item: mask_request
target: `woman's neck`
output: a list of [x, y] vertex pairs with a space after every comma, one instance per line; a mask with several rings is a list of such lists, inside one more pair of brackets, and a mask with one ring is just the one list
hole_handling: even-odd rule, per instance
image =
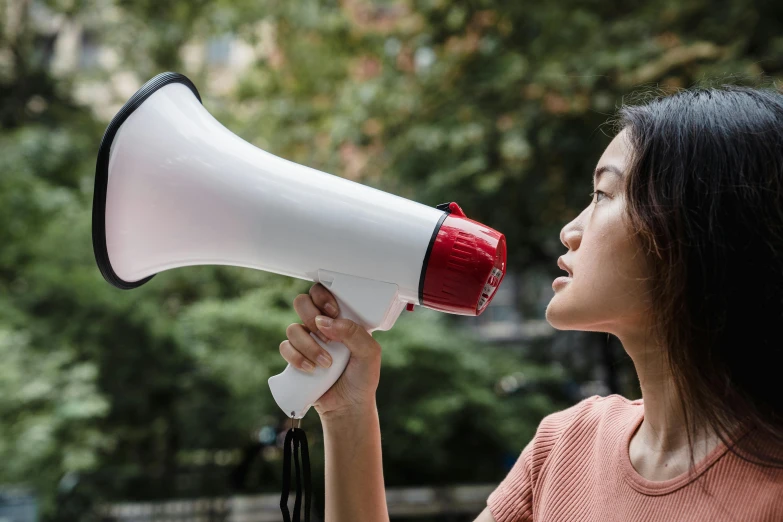
[[648, 338], [629, 334], [629, 335], [618, 336], [624, 348], [634, 362], [644, 401], [644, 420], [637, 433], [642, 435], [646, 444], [656, 451], [667, 452], [676, 451], [687, 446], [687, 438], [685, 430], [685, 419], [680, 398], [670, 371], [666, 362], [664, 347]]
[[675, 477], [687, 471], [690, 460], [691, 446], [693, 451], [694, 462], [698, 463], [712, 451], [721, 441], [707, 426], [698, 426], [689, 445], [686, 429], [686, 423], [680, 396], [666, 362], [664, 348], [660, 345], [641, 339], [625, 337], [620, 339], [624, 347], [633, 360], [640, 383], [644, 406], [644, 419], [632, 437], [629, 452], [633, 466], [643, 476], [651, 480], [664, 480]]

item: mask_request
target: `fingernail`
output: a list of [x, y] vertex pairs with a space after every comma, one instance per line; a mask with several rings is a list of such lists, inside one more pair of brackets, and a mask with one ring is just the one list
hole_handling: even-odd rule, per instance
[[324, 354], [320, 354], [317, 356], [317, 360], [318, 364], [324, 368], [328, 368], [331, 364], [331, 359], [325, 355]]
[[301, 365], [302, 369], [308, 373], [312, 373], [315, 368], [315, 366], [308, 360], [304, 360]]
[[328, 314], [334, 317], [337, 317], [338, 313], [338, 312], [335, 306], [330, 303], [325, 303], [325, 308]]
[[326, 335], [319, 331], [317, 331], [316, 334], [324, 343], [328, 343], [329, 341], [328, 337], [324, 336]]
[[318, 315], [315, 320], [318, 327], [329, 327], [331, 326], [333, 321], [331, 318], [324, 316]]

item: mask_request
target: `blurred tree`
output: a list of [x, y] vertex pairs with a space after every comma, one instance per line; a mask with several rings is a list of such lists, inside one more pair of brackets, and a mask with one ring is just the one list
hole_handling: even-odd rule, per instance
[[97, 465], [100, 452], [111, 445], [111, 438], [99, 429], [95, 421], [105, 415], [110, 404], [96, 390], [96, 365], [90, 362], [78, 362], [70, 349], [62, 347], [49, 353], [41, 353], [33, 348], [24, 333], [0, 328], [0, 357], [4, 363], [0, 367], [0, 419], [3, 429], [0, 439], [0, 455], [3, 465], [0, 469], [0, 483], [28, 482], [37, 489], [52, 489], [60, 480], [64, 470], [89, 470]]

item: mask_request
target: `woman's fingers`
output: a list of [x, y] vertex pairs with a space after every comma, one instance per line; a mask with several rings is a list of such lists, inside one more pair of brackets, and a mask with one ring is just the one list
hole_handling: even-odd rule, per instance
[[315, 306], [324, 312], [324, 314], [333, 318], [337, 317], [339, 313], [338, 305], [333, 295], [324, 286], [319, 283], [316, 283], [310, 288], [309, 293]]
[[301, 370], [311, 373], [316, 366], [293, 347], [289, 340], [285, 340], [280, 344], [279, 349], [281, 355], [289, 364]]
[[315, 321], [315, 317], [323, 313], [313, 302], [311, 296], [308, 294], [298, 294], [293, 302], [294, 308], [297, 313], [308, 330], [315, 333], [324, 343], [328, 343], [329, 340], [322, 332], [318, 331]]
[[323, 315], [319, 315], [316, 319], [316, 324], [319, 330], [327, 335], [331, 340], [335, 340], [343, 343], [351, 352], [351, 357], [357, 357], [361, 359], [373, 359], [380, 356], [380, 345], [369, 333], [356, 323], [346, 318], [336, 319], [332, 319]]
[[328, 343], [329, 339], [323, 333], [319, 331], [315, 323], [315, 317], [318, 315], [325, 315], [333, 317], [337, 317], [339, 310], [336, 300], [332, 294], [320, 283], [316, 283], [310, 289], [308, 294], [299, 294], [294, 300], [294, 308], [306, 327], [317, 335], [323, 342]]
[[[309, 367], [307, 363], [327, 368], [331, 366], [332, 360], [328, 352], [319, 346], [302, 324], [295, 323], [288, 326], [286, 332], [288, 342], [293, 350], [299, 353], [304, 360], [298, 360], [295, 362], [288, 360], [283, 352], [283, 346], [281, 342], [281, 354], [292, 364], [296, 366], [298, 361], [300, 368], [306, 371], [312, 371], [314, 367]], [[291, 354], [294, 359], [298, 359], [297, 355]]]

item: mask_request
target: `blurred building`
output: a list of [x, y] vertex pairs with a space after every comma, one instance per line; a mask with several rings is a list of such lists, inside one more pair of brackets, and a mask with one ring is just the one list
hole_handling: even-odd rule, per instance
[[4, 488], [0, 487], [0, 522], [37, 522], [38, 518], [38, 508], [36, 498], [26, 490], [18, 489]]
[[[36, 44], [44, 62], [54, 76], [71, 80], [74, 99], [91, 108], [98, 117], [108, 121], [148, 78], [140, 78], [132, 66], [123, 66], [123, 58], [117, 48], [101, 41], [100, 35], [106, 32], [106, 27], [120, 22], [122, 14], [116, 6], [108, 3], [98, 4], [89, 13], [74, 17], [52, 11], [42, 0], [28, 2], [10, 2], [5, 5], [6, 25], [10, 28], [17, 27], [27, 8], [28, 22], [34, 26], [39, 37]], [[191, 76], [201, 76], [205, 83], [203, 90], [216, 95], [228, 93], [234, 88], [242, 71], [259, 59], [264, 59], [273, 67], [281, 62], [281, 55], [275, 44], [275, 25], [266, 20], [261, 20], [254, 26], [255, 44], [251, 45], [246, 40], [230, 34], [221, 35], [202, 40], [196, 38], [183, 46], [180, 55], [183, 66], [182, 73]]]

